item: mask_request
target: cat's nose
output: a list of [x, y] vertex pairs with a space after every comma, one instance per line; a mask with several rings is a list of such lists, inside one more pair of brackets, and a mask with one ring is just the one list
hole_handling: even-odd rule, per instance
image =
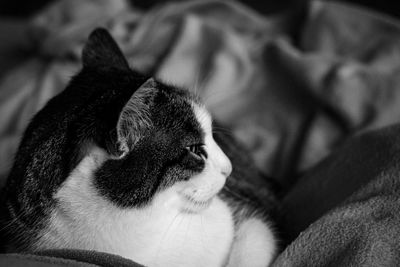
[[231, 174], [232, 170], [232, 166], [231, 162], [228, 157], [225, 156], [227, 160], [227, 161], [223, 166], [221, 169], [221, 173], [226, 177], [227, 177]]
[[231, 174], [232, 170], [232, 165], [230, 160], [221, 149], [220, 151], [220, 155], [218, 156], [217, 163], [218, 166], [222, 175], [226, 177], [227, 177]]
[[208, 145], [209, 150], [208, 150], [211, 162], [216, 171], [220, 172], [225, 178], [229, 176], [231, 174], [232, 170], [232, 165], [230, 160], [218, 145], [213, 139], [211, 139]]

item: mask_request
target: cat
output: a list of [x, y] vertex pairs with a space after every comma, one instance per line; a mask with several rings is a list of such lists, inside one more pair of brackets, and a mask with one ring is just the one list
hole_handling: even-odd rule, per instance
[[117, 44], [106, 30], [99, 28], [92, 32], [82, 52], [83, 67], [79, 73], [72, 78], [65, 90], [53, 98], [34, 117], [28, 126], [22, 139], [2, 196], [1, 213], [1, 238], [6, 241], [4, 250], [11, 252], [34, 251], [49, 249], [75, 249], [94, 250], [119, 255], [147, 266], [268, 266], [275, 254], [277, 247], [276, 237], [267, 216], [255, 205], [251, 205], [227, 189], [226, 182], [232, 171], [231, 161], [213, 138], [211, 117], [200, 100], [187, 90], [178, 88], [140, 74], [131, 69]]

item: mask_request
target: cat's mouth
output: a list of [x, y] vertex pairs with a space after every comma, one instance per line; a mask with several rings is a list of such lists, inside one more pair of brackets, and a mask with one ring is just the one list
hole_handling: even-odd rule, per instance
[[197, 200], [191, 196], [184, 194], [183, 193], [182, 197], [184, 200], [184, 204], [182, 208], [181, 209], [182, 212], [187, 213], [198, 213], [208, 208], [211, 204], [214, 198], [214, 197], [209, 198], [211, 199], [203, 200]]

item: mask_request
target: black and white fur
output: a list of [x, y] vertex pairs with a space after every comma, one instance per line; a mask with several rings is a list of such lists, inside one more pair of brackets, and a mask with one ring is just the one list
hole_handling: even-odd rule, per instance
[[62, 93], [52, 99], [34, 118], [25, 132], [3, 195], [1, 237], [7, 241], [6, 251], [26, 251], [63, 248], [94, 250], [120, 255], [147, 266], [267, 266], [272, 259], [276, 249], [276, 241], [270, 227], [261, 214], [220, 193], [232, 169], [231, 162], [213, 139], [211, 117], [202, 104], [188, 92], [142, 76], [131, 70], [121, 52], [106, 30], [98, 29], [92, 33], [83, 51], [83, 68]]

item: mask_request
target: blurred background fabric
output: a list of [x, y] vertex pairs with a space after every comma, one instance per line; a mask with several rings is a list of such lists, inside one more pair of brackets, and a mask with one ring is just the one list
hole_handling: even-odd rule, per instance
[[[81, 68], [80, 52], [87, 37], [94, 28], [99, 26], [107, 28], [119, 44], [133, 68], [173, 84], [186, 87], [200, 96], [215, 118], [223, 127], [217, 130], [230, 133], [249, 150], [256, 165], [265, 174], [274, 178], [288, 194], [285, 199], [288, 208], [301, 223], [293, 227], [291, 240], [322, 215], [343, 201], [374, 177], [349, 187], [337, 198], [310, 216], [302, 218], [297, 203], [309, 204], [310, 199], [299, 200], [300, 191], [292, 186], [311, 179], [322, 179], [327, 171], [335, 168], [336, 159], [346, 158], [352, 151], [337, 152], [337, 148], [364, 133], [399, 123], [400, 112], [400, 22], [386, 14], [345, 2], [323, 1], [300, 1], [274, 12], [241, 2], [216, 0], [168, 2], [164, 4], [136, 6], [135, 1], [115, 0], [59, 0], [39, 10], [27, 21], [3, 19], [0, 24], [0, 38], [5, 41], [8, 36], [13, 36], [8, 43], [0, 45], [0, 56], [5, 59], [0, 64], [0, 179], [3, 183], [9, 169], [20, 138], [31, 117], [53, 96], [62, 90], [71, 77]], [[337, 162], [338, 168], [342, 168], [337, 176], [350, 167]], [[330, 167], [319, 171], [313, 169], [321, 163]], [[279, 258], [281, 264], [290, 263]], [[286, 250], [286, 259], [292, 255]], [[388, 9], [388, 14], [398, 15]], [[333, 157], [334, 161], [325, 162]]]
[[314, 1], [265, 16], [238, 2], [230, 1], [205, 1], [173, 2], [158, 6], [145, 12], [124, 0], [102, 1], [56, 1], [32, 17], [28, 25], [19, 31], [24, 38], [19, 49], [31, 56], [23, 56], [23, 62], [1, 70], [0, 97], [0, 173], [4, 177], [8, 170], [19, 139], [31, 116], [43, 106], [49, 98], [63, 89], [70, 78], [80, 67], [80, 51], [90, 31], [97, 26], [107, 27], [120, 44], [132, 67], [174, 84], [186, 87], [200, 95], [216, 119], [251, 151], [256, 164], [264, 173], [274, 177], [285, 186], [289, 186], [302, 173], [328, 155], [332, 149], [348, 136], [362, 130], [376, 128], [396, 122], [400, 112], [397, 89], [399, 66], [399, 26], [393, 19], [342, 3]]

